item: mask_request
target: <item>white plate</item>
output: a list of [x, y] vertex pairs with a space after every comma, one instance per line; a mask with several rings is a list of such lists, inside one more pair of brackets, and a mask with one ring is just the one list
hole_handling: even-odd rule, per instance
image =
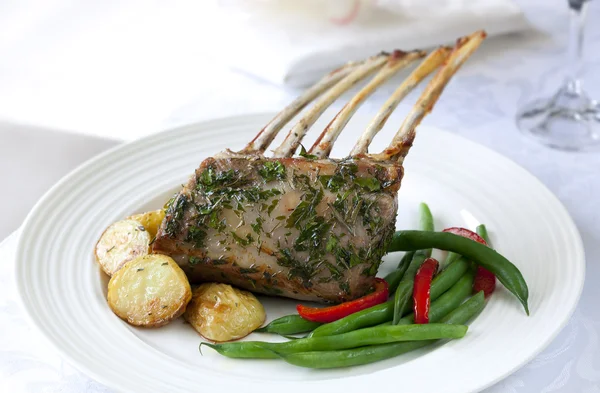
[[[263, 114], [207, 122], [162, 133], [118, 147], [87, 163], [69, 175], [48, 192], [32, 211], [24, 224], [18, 248], [16, 275], [19, 292], [30, 319], [65, 358], [90, 376], [107, 385], [126, 392], [173, 392], [224, 391], [304, 393], [314, 388], [358, 393], [397, 386], [404, 391], [437, 392], [469, 392], [479, 390], [510, 374], [543, 349], [562, 328], [575, 308], [584, 281], [584, 256], [582, 242], [573, 222], [557, 199], [535, 178], [507, 159], [483, 147], [449, 133], [427, 127], [420, 127], [416, 144], [406, 161], [406, 175], [400, 192], [398, 228], [416, 228], [418, 202], [427, 200], [434, 213], [437, 227], [487, 225], [495, 247], [518, 266], [529, 284], [531, 316], [527, 317], [517, 300], [503, 288], [498, 289], [483, 312], [472, 324], [465, 338], [374, 364], [346, 369], [316, 371], [294, 367], [281, 361], [235, 360], [225, 358], [206, 348], [202, 357], [198, 351], [200, 337], [180, 319], [161, 329], [147, 330], [130, 327], [112, 314], [105, 302], [106, 283], [93, 259], [92, 250], [102, 230], [112, 222], [132, 213], [158, 208], [177, 190], [204, 158], [227, 147], [240, 148], [270, 117]], [[296, 301], [264, 298], [269, 320], [292, 312]], [[367, 119], [350, 123], [334, 153], [348, 152]], [[400, 255], [390, 255], [379, 273], [384, 274], [392, 268]], [[254, 334], [250, 339], [261, 339], [267, 335]], [[376, 141], [382, 148], [385, 136]]]

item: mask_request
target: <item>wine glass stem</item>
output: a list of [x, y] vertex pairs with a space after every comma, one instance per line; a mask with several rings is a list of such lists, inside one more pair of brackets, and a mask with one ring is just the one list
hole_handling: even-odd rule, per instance
[[587, 5], [587, 0], [569, 0], [570, 14], [570, 25], [568, 51], [568, 70], [566, 84], [567, 90], [575, 94], [581, 94], [581, 78], [582, 65], [585, 17]]

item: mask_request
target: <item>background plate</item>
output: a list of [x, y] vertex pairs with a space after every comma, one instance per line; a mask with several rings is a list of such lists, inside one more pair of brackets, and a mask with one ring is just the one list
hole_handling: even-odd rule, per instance
[[[116, 148], [90, 161], [66, 177], [48, 192], [30, 213], [23, 227], [17, 254], [16, 278], [20, 296], [31, 321], [70, 362], [100, 382], [126, 392], [193, 392], [210, 389], [232, 393], [242, 387], [245, 392], [304, 392], [313, 387], [362, 393], [401, 382], [404, 391], [469, 392], [479, 390], [510, 374], [542, 350], [562, 328], [576, 306], [583, 284], [585, 265], [582, 242], [575, 226], [560, 202], [536, 179], [514, 163], [486, 148], [447, 132], [421, 125], [416, 143], [406, 161], [406, 175], [400, 190], [398, 228], [415, 228], [418, 221], [417, 206], [420, 201], [427, 201], [434, 214], [437, 228], [461, 225], [472, 229], [481, 222], [488, 226], [494, 246], [520, 268], [529, 285], [531, 317], [527, 317], [517, 300], [502, 287], [494, 294], [485, 310], [472, 324], [465, 338], [374, 364], [348, 369], [318, 371], [298, 368], [279, 361], [247, 361], [227, 359], [206, 348], [202, 357], [198, 352], [199, 336], [180, 319], [163, 328], [152, 330], [132, 328], [113, 315], [105, 302], [106, 280], [93, 260], [93, 246], [106, 226], [127, 215], [161, 207], [190, 175], [203, 159], [225, 148], [241, 148], [271, 117], [264, 115], [252, 115], [206, 122], [157, 134]], [[349, 124], [333, 153], [338, 158], [348, 152], [369, 119], [358, 117]], [[293, 311], [296, 301], [262, 298], [270, 320]], [[401, 255], [388, 255], [379, 273], [383, 275], [393, 268]], [[373, 152], [385, 147], [386, 136], [375, 139]], [[249, 339], [270, 338], [255, 333]]]

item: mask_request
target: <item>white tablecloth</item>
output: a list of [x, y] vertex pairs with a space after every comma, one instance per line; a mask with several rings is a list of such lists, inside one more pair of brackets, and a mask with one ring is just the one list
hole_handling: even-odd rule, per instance
[[[582, 299], [571, 321], [551, 345], [533, 361], [513, 375], [491, 388], [487, 392], [577, 392], [600, 393], [600, 309], [597, 302], [600, 297], [600, 226], [600, 152], [573, 154], [550, 150], [522, 138], [514, 126], [515, 109], [541, 91], [549, 92], [561, 81], [567, 25], [566, 1], [522, 1], [521, 4], [532, 21], [546, 33], [522, 35], [489, 40], [453, 81], [432, 114], [425, 120], [428, 124], [448, 129], [488, 146], [521, 164], [548, 186], [565, 205], [577, 224], [585, 244], [587, 260], [587, 277]], [[188, 64], [172, 72], [171, 85], [163, 73], [154, 79], [149, 75], [128, 85], [122, 85], [122, 93], [106, 73], [100, 80], [89, 79], [95, 90], [85, 89], [81, 84], [82, 72], [69, 78], [69, 70], [60, 70], [54, 62], [41, 72], [32, 65], [17, 72], [0, 74], [0, 117], [40, 125], [126, 139], [132, 139], [157, 130], [203, 119], [247, 112], [276, 110], [286, 104], [296, 93], [215, 67], [192, 74]], [[59, 392], [98, 393], [112, 391], [87, 378], [62, 361], [28, 325], [17, 302], [13, 280], [13, 254], [16, 238], [15, 234], [0, 245], [0, 392]], [[600, 2], [591, 2], [587, 39], [586, 74], [589, 90], [595, 97], [600, 97], [600, 73], [593, 72], [600, 64]], [[394, 87], [389, 85], [365, 105], [364, 111], [375, 111]], [[38, 48], [33, 59], [42, 59], [46, 52]], [[6, 59], [6, 49], [0, 45], [0, 58]], [[71, 94], [62, 94], [55, 101], [53, 94], [60, 90]], [[28, 55], [20, 53], [15, 62], [22, 61]], [[49, 43], [56, 42], [55, 37], [44, 37]], [[401, 105], [399, 111], [406, 110], [408, 103]], [[82, 30], [91, 25], [79, 23]], [[4, 69], [11, 62], [2, 61]], [[147, 93], [155, 87], [155, 95]], [[105, 14], [95, 13], [97, 19]]]

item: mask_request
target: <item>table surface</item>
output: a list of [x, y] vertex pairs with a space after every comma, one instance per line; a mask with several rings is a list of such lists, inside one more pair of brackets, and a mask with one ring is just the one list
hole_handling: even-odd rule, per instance
[[[0, 226], [0, 239], [17, 228], [34, 201], [62, 175], [85, 159], [113, 145], [114, 141], [89, 137], [93, 135], [129, 140], [163, 129], [204, 119], [243, 113], [273, 111], [285, 105], [297, 92], [268, 84], [215, 66], [196, 71], [187, 66], [170, 79], [174, 69], [162, 64], [150, 95], [141, 78], [124, 85], [124, 77], [104, 71], [85, 89], [80, 85], [85, 74], [75, 72], [86, 60], [86, 52], [78, 54], [81, 62], [73, 65], [67, 60], [53, 62], [46, 68], [40, 66], [54, 48], [71, 48], [75, 44], [62, 35], [44, 37], [44, 48], [23, 45], [31, 54], [0, 41], [0, 58], [15, 58], [1, 66], [9, 71], [0, 73], [0, 119], [8, 120], [0, 125], [0, 176], [6, 189], [21, 191], [17, 195], [5, 193], [0, 198], [0, 207], [4, 226]], [[600, 392], [600, 311], [596, 303], [600, 295], [600, 224], [600, 152], [574, 154], [550, 150], [523, 138], [515, 128], [514, 113], [519, 106], [540, 94], [551, 92], [562, 79], [567, 25], [566, 1], [519, 1], [539, 32], [490, 39], [456, 77], [431, 115], [425, 121], [429, 124], [450, 130], [492, 148], [517, 162], [538, 177], [564, 204], [578, 226], [585, 244], [587, 263], [586, 283], [580, 303], [568, 325], [548, 348], [525, 367], [486, 392]], [[28, 324], [17, 302], [13, 280], [13, 254], [16, 238], [15, 234], [0, 245], [0, 392], [107, 392], [111, 390], [92, 381], [61, 360]], [[587, 36], [585, 74], [589, 93], [600, 98], [600, 74], [592, 72], [600, 63], [600, 6], [599, 2], [591, 2]], [[95, 23], [80, 23], [67, 29], [79, 29], [99, 39], [101, 19], [110, 13], [86, 9], [86, 16]], [[389, 86], [374, 95], [362, 110], [374, 112], [394, 87]], [[82, 13], [74, 6], [58, 10], [53, 17], [53, 23]], [[36, 35], [22, 33], [20, 42], [34, 41]], [[123, 6], [118, 21], [134, 10]], [[76, 130], [77, 135], [48, 130]], [[27, 59], [41, 60], [23, 66]], [[399, 111], [407, 111], [408, 103], [400, 106]], [[0, 16], [0, 31], [6, 27]], [[18, 123], [34, 124], [39, 127], [22, 126]]]

